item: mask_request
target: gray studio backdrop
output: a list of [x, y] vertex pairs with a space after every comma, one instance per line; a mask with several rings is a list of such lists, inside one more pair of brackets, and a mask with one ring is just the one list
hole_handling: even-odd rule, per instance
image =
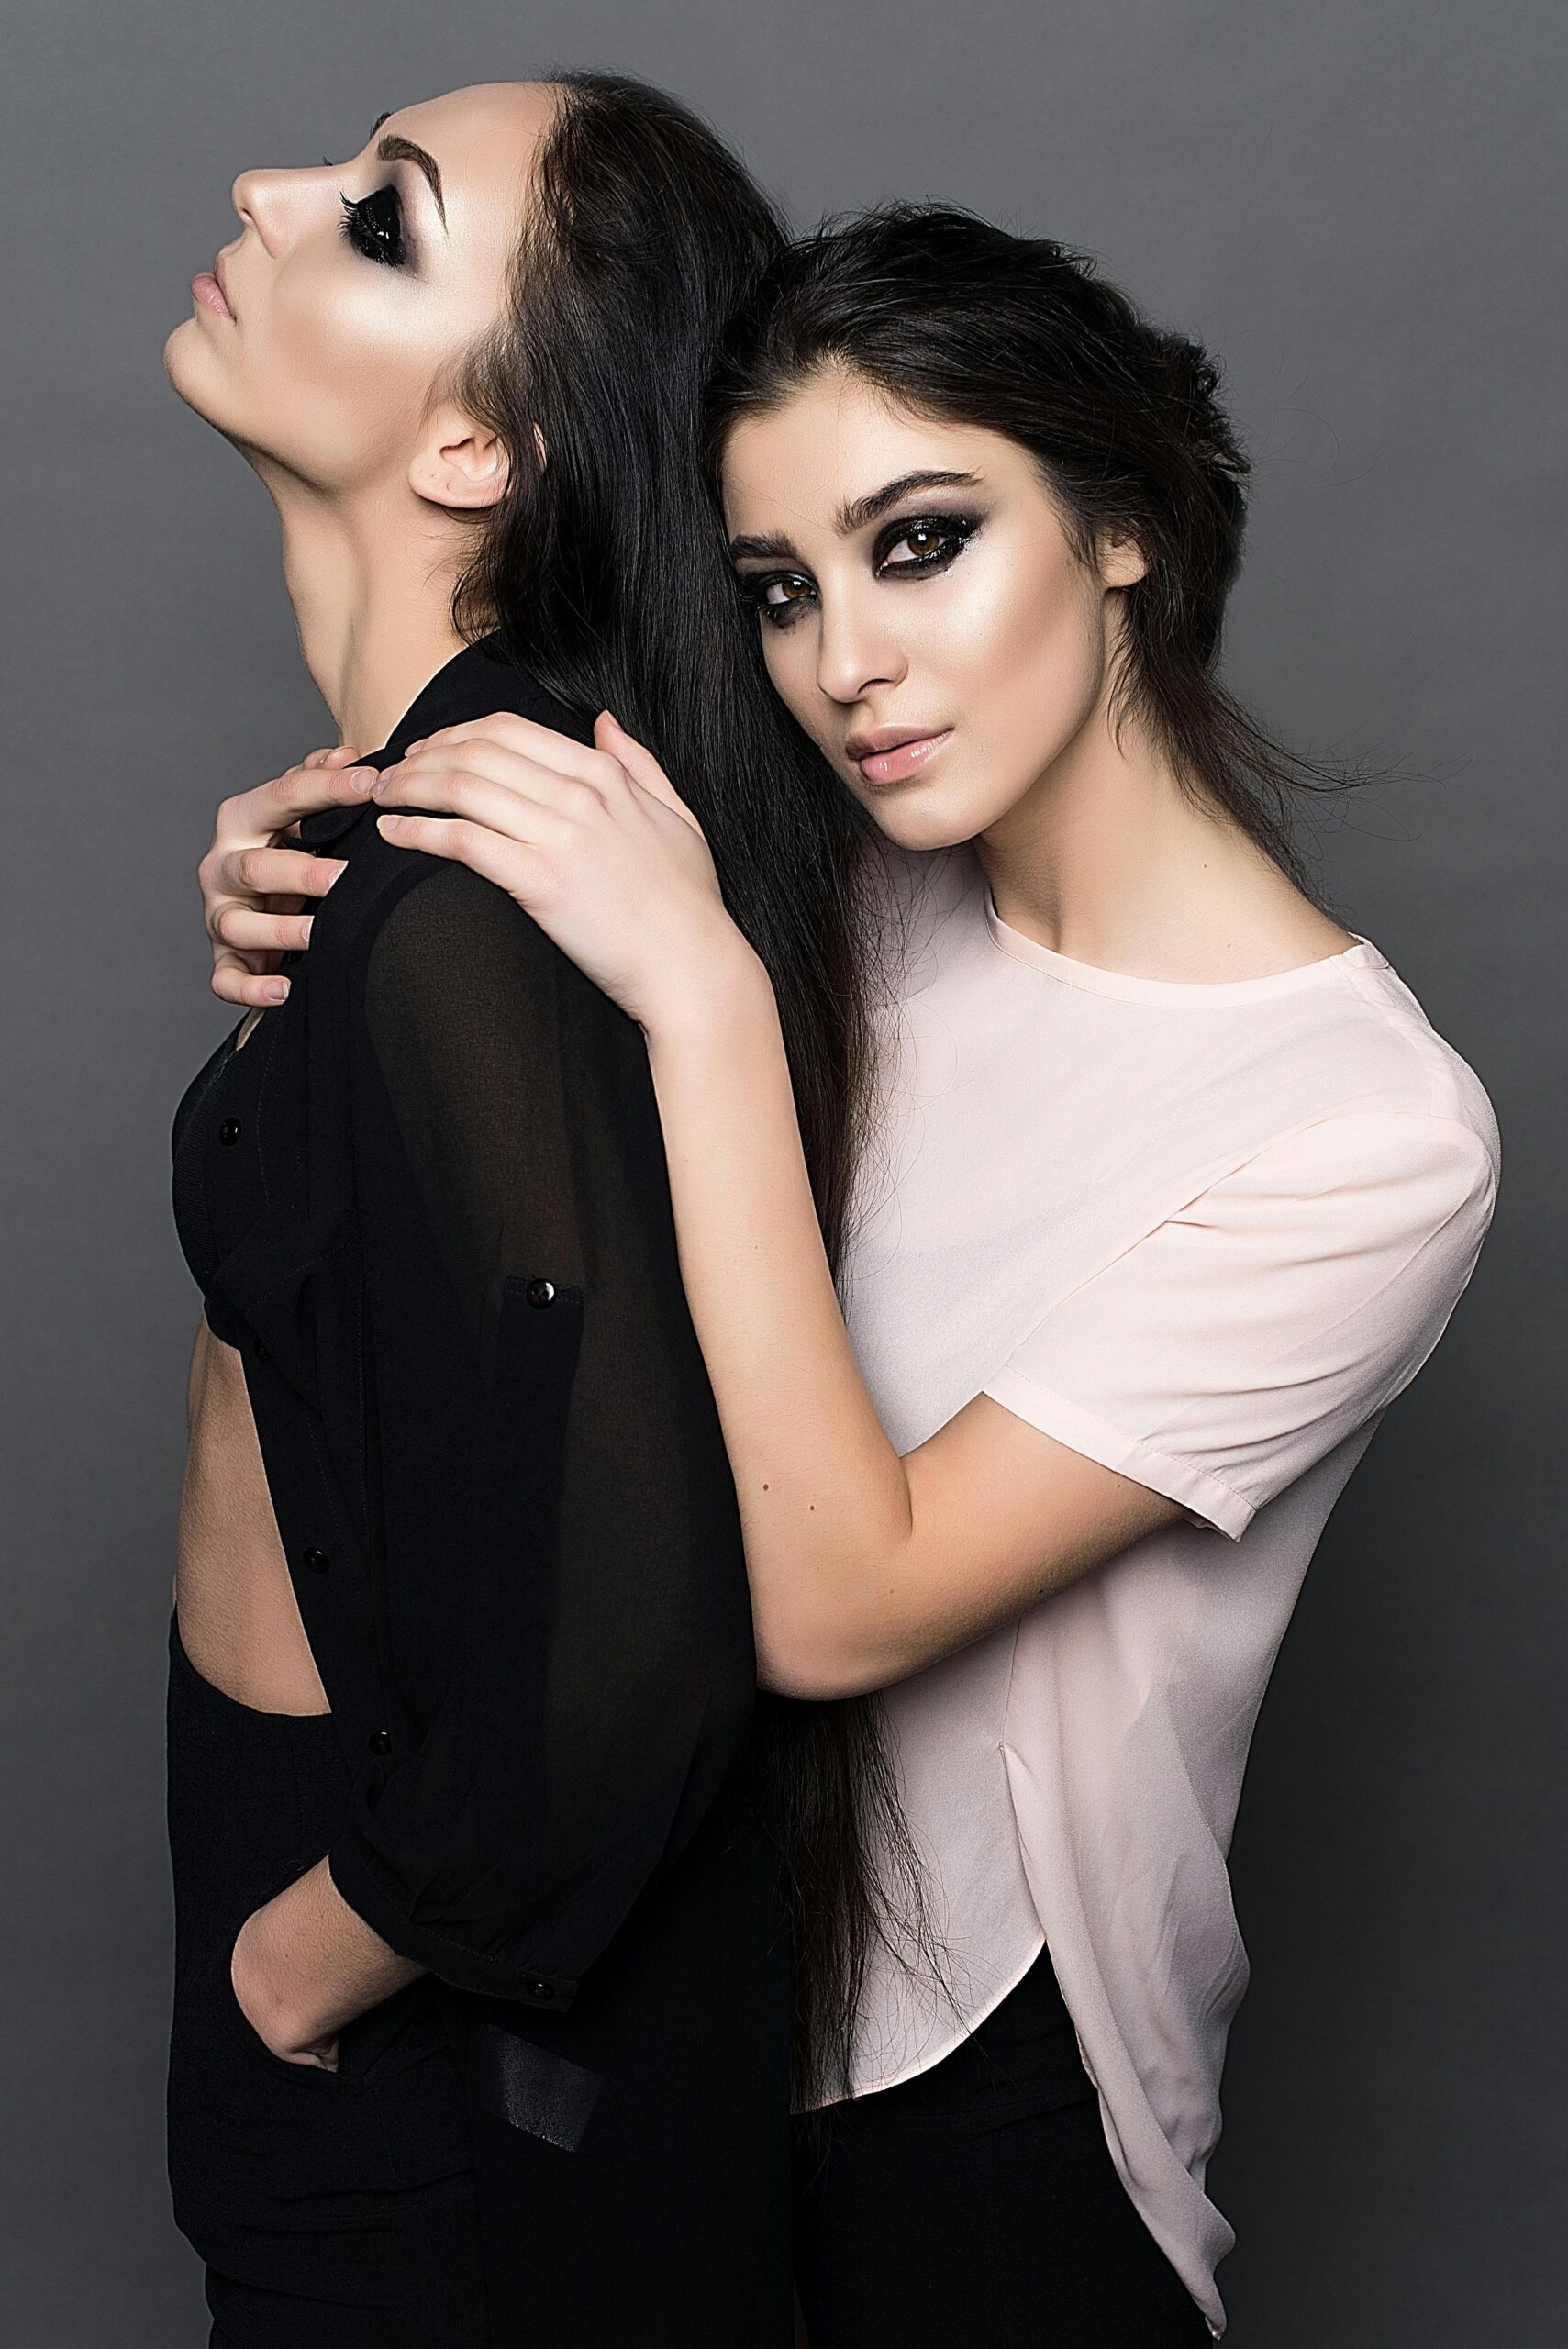
[[1323, 843], [1335, 905], [1385, 949], [1492, 1090], [1506, 1141], [1503, 1205], [1478, 1277], [1438, 1356], [1381, 1433], [1325, 1539], [1262, 1716], [1234, 1858], [1255, 1984], [1235, 2033], [1216, 2188], [1240, 2237], [1224, 2278], [1240, 2349], [1447, 2349], [1560, 2337], [1552, 2203], [1562, 2180], [1562, 1088], [1559, 965], [1563, 317], [1555, 268], [1567, 205], [1552, 150], [1568, 18], [1535, 0], [1321, 0], [1311, 8], [1244, 0], [269, 0], [267, 6], [54, 0], [6, 17], [0, 124], [2, 760], [5, 1575], [0, 1616], [0, 2332], [14, 2349], [192, 2349], [206, 2337], [195, 2267], [167, 2217], [160, 2125], [171, 1928], [161, 1832], [161, 1698], [186, 1355], [196, 1311], [166, 1206], [166, 1123], [187, 1077], [227, 1023], [207, 992], [192, 876], [216, 801], [330, 736], [297, 662], [267, 504], [245, 470], [164, 388], [160, 344], [230, 221], [226, 190], [239, 167], [351, 152], [378, 112], [449, 86], [571, 62], [619, 63], [674, 86], [715, 119], [801, 218], [895, 192], [941, 194], [1091, 249], [1154, 310], [1216, 346], [1258, 465], [1253, 538], [1228, 653], [1237, 685], [1297, 744], [1397, 768]]

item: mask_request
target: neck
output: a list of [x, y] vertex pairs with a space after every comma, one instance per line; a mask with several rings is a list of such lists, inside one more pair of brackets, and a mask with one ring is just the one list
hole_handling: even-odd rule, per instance
[[1256, 977], [1343, 950], [1351, 937], [1309, 903], [1235, 820], [1186, 790], [1156, 743], [1134, 718], [1123, 726], [1119, 741], [1111, 725], [1108, 685], [1077, 734], [1038, 781], [974, 845], [1003, 923], [1068, 958], [1132, 976], [1197, 981]]
[[271, 484], [282, 523], [284, 574], [306, 666], [333, 717], [342, 741], [365, 753], [384, 745], [423, 686], [462, 646], [449, 609], [460, 551], [444, 517], [381, 496], [343, 505]]

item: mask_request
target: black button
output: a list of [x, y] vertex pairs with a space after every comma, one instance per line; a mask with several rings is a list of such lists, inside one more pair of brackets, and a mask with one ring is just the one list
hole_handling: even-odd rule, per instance
[[392, 1746], [391, 1735], [386, 1730], [381, 1729], [373, 1732], [368, 1741], [369, 1751], [373, 1754], [384, 1755], [390, 1753]]
[[229, 1147], [239, 1141], [243, 1129], [240, 1122], [237, 1118], [230, 1117], [224, 1119], [219, 1128], [219, 1139], [221, 1143]]
[[329, 1556], [319, 1548], [312, 1547], [305, 1550], [303, 1562], [306, 1567], [314, 1573], [323, 1574], [328, 1571], [330, 1564]]
[[253, 1351], [256, 1358], [263, 1364], [269, 1364], [271, 1359], [268, 1350], [262, 1341], [258, 1339], [255, 1342]]
[[556, 1294], [554, 1285], [547, 1278], [535, 1278], [528, 1282], [526, 1291], [527, 1300], [531, 1307], [539, 1309], [549, 1307], [553, 1301]]
[[542, 1977], [532, 1976], [525, 1978], [522, 1987], [526, 1996], [544, 2000], [553, 1999], [555, 1993], [553, 1983]]

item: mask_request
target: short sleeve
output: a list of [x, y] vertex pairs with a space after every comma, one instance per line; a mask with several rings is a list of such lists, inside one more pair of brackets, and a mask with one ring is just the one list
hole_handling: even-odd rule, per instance
[[1492, 1211], [1497, 1173], [1492, 1150], [1470, 1126], [1438, 1115], [1361, 1112], [1323, 1119], [1274, 1141], [1147, 1233], [1053, 1307], [983, 1391], [1060, 1442], [1153, 1489], [1236, 1539], [1262, 1508], [1398, 1395], [1430, 1353], [1472, 1273]]

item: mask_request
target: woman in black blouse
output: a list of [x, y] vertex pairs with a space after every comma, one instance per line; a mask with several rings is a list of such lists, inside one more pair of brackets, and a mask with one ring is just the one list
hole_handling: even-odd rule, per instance
[[[385, 742], [304, 832], [333, 889], [301, 962], [196, 1077], [175, 1128], [181, 1241], [203, 1291], [172, 1638], [170, 1802], [178, 1920], [170, 2157], [179, 2221], [207, 2261], [215, 2342], [240, 2344], [768, 2344], [788, 2341], [788, 1916], [816, 1869], [794, 2040], [796, 2075], [833, 2070], [871, 1919], [858, 1864], [858, 1814], [884, 1784], [864, 1710], [777, 1722], [748, 1754], [755, 1664], [734, 1489], [679, 1279], [661, 1137], [640, 1034], [506, 898], [460, 869], [397, 852], [375, 831], [373, 774], [431, 730], [505, 708], [585, 737], [573, 710], [612, 700], [690, 776], [731, 896], [784, 1004], [827, 1227], [839, 1216], [859, 1027], [838, 904], [809, 879], [840, 863], [838, 796], [782, 788], [770, 810], [725, 800], [733, 725], [776, 726], [776, 763], [816, 772], [762, 696], [728, 689], [755, 654], [696, 488], [695, 418], [713, 331], [780, 232], [743, 173], [682, 109], [635, 85], [592, 78], [467, 91], [385, 117], [348, 166], [243, 175], [234, 192], [243, 232], [204, 276], [166, 357], [181, 395], [243, 451], [276, 500], [305, 659], [348, 740]], [[552, 434], [517, 429], [524, 383]]]

